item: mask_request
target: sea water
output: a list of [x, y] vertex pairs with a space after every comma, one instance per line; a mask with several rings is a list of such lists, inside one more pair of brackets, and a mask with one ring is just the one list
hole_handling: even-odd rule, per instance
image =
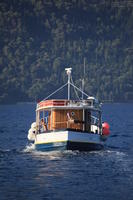
[[28, 130], [32, 122], [35, 121], [35, 104], [20, 104], [16, 105], [10, 105], [0, 106], [0, 200], [69, 200], [116, 200], [133, 200], [133, 104], [107, 104], [103, 105], [103, 121], [107, 121], [111, 127], [111, 134], [107, 141], [104, 149], [100, 151], [89, 152], [67, 151], [42, 152], [36, 151], [33, 144], [28, 142], [27, 136]]

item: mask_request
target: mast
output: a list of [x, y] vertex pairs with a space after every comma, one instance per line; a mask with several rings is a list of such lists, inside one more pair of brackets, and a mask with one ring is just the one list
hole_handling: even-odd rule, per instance
[[71, 72], [72, 68], [65, 68], [66, 72], [68, 76], [68, 84], [67, 82], [68, 86], [68, 100], [70, 100], [70, 87], [71, 83], [70, 85]]

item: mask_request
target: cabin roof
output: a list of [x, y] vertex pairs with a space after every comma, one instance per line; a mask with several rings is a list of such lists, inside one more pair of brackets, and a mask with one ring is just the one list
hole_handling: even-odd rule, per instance
[[36, 111], [47, 110], [56, 109], [60, 109], [64, 110], [69, 109], [78, 109], [76, 110], [88, 109], [98, 111], [100, 111], [100, 108], [99, 107], [94, 105], [93, 101], [89, 100], [83, 100], [79, 101], [81, 100], [76, 101], [78, 100], [74, 100], [58, 99], [53, 99], [51, 100], [47, 100], [39, 102], [37, 105]]

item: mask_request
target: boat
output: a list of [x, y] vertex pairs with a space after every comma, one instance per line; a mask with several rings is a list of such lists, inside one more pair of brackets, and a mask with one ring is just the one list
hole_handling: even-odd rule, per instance
[[[87, 95], [83, 90], [74, 85], [72, 78], [72, 68], [66, 68], [68, 79], [67, 83], [58, 89], [47, 97], [41, 101], [37, 103], [36, 110], [36, 121], [31, 124], [31, 127], [28, 132], [28, 139], [34, 143], [35, 149], [43, 151], [60, 150], [71, 150], [86, 151], [99, 150], [103, 148], [106, 141], [110, 133], [110, 125], [106, 122], [102, 122], [102, 112], [101, 105], [95, 97]], [[67, 99], [52, 99], [51, 97], [60, 90], [67, 86], [68, 90]], [[79, 98], [73, 100], [71, 97], [71, 87], [75, 88], [74, 89], [75, 93], [80, 92], [82, 93], [82, 99], [77, 95]]]

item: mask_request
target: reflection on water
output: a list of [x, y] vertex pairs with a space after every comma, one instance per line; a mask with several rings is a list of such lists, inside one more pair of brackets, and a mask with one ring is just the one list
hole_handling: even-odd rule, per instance
[[[13, 199], [17, 198], [20, 199], [24, 198], [37, 199], [35, 198], [44, 199], [71, 199], [75, 198], [80, 199], [90, 199], [116, 199], [120, 196], [124, 200], [127, 193], [132, 191], [132, 185], [133, 175], [132, 171], [133, 167], [132, 165], [132, 161], [129, 156], [125, 152], [121, 152], [113, 150], [107, 150], [92, 152], [74, 152], [70, 151], [58, 152], [40, 152], [35, 150], [33, 145], [25, 146], [25, 149], [19, 152], [15, 151], [6, 151], [0, 153], [0, 170], [1, 188], [0, 192], [2, 192], [3, 199]], [[124, 186], [129, 189], [124, 191], [120, 189]], [[110, 190], [114, 192], [107, 197], [106, 197]]]
[[[34, 105], [21, 105], [0, 107], [0, 159], [0, 200], [52, 200], [65, 200], [69, 199], [84, 200], [119, 200], [117, 199], [126, 200], [133, 200], [133, 195], [132, 191], [133, 185], [133, 147], [132, 143], [133, 139], [133, 128], [132, 124], [133, 114], [133, 108], [132, 104], [127, 106], [112, 104], [110, 105], [105, 105], [104, 109], [103, 116], [111, 125], [111, 136], [107, 142], [105, 148], [100, 151], [89, 152], [69, 151], [40, 152], [35, 150], [34, 144], [27, 144], [27, 131], [32, 121], [34, 121]], [[21, 111], [17, 119], [20, 123], [16, 123], [16, 114], [18, 114], [18, 110]], [[9, 127], [4, 119], [10, 121]], [[4, 111], [4, 118], [1, 116]], [[11, 116], [8, 115], [10, 110]], [[122, 114], [124, 111], [124, 117]], [[128, 123], [128, 129], [126, 126]]]

